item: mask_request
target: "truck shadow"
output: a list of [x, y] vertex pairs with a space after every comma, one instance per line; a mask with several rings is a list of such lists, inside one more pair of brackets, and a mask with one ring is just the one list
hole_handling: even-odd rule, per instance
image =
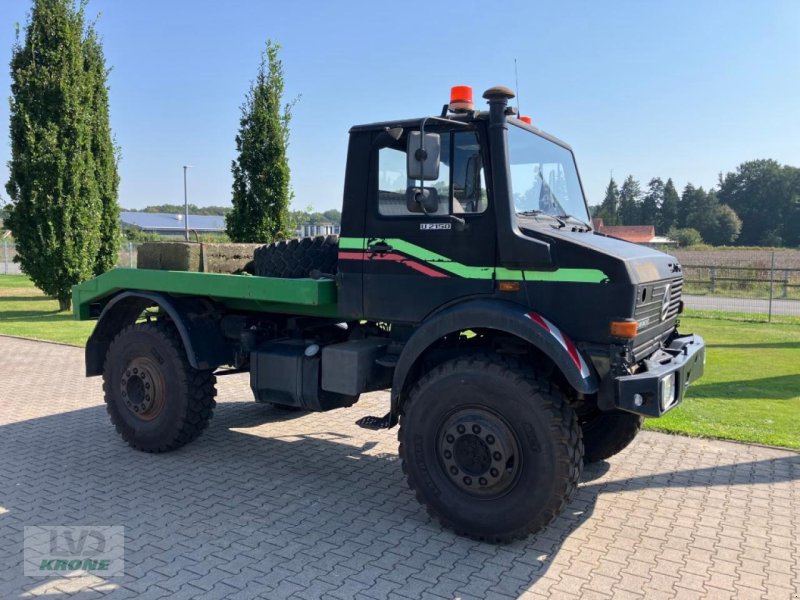
[[593, 514], [601, 494], [652, 489], [769, 484], [800, 480], [800, 455], [710, 467], [613, 479], [613, 466], [606, 462], [587, 466], [578, 493], [562, 515], [536, 536], [505, 546], [494, 546], [462, 538], [440, 528], [420, 507], [404, 480], [396, 453], [396, 431], [369, 432], [357, 437], [332, 431], [326, 413], [309, 416], [310, 423], [300, 428], [290, 423], [302, 415], [252, 403], [221, 402], [210, 427], [197, 442], [170, 454], [150, 455], [129, 449], [110, 427], [104, 408], [99, 406], [0, 426], [0, 556], [10, 576], [0, 576], [0, 597], [19, 597], [42, 582], [22, 577], [22, 526], [29, 525], [100, 524], [126, 527], [126, 576], [111, 583], [142, 594], [155, 583], [170, 590], [181, 581], [225, 581], [240, 573], [235, 585], [261, 585], [266, 596], [288, 581], [313, 580], [330, 591], [357, 580], [366, 587], [437, 590], [448, 598], [462, 593], [483, 596], [488, 589], [499, 596], [516, 597], [546, 574], [564, 544]]

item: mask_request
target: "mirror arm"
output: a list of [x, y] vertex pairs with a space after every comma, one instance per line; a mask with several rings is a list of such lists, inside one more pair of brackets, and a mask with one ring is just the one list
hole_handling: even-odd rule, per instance
[[[425, 207], [423, 202], [422, 202], [421, 198], [424, 194], [425, 187], [421, 185], [422, 192], [418, 193], [415, 193], [415, 201], [419, 206], [421, 210], [426, 217], [431, 215], [430, 214]], [[420, 183], [423, 184], [422, 180]]]

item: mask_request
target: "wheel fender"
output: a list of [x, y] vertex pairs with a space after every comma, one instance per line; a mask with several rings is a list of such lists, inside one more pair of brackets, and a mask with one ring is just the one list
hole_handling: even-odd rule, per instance
[[121, 329], [135, 322], [145, 309], [152, 306], [157, 306], [167, 314], [175, 325], [187, 354], [187, 359], [193, 368], [202, 370], [211, 369], [223, 364], [229, 364], [233, 359], [233, 355], [213, 317], [214, 311], [213, 305], [204, 299], [185, 297], [173, 297], [153, 292], [135, 291], [118, 294], [106, 304], [86, 345], [85, 356], [87, 376], [101, 375], [108, 347], [113, 339]]
[[589, 362], [571, 339], [554, 324], [543, 316], [524, 307], [510, 302], [494, 300], [475, 300], [453, 306], [431, 316], [420, 326], [405, 345], [398, 360], [393, 377], [392, 396], [392, 414], [396, 414], [408, 375], [413, 365], [426, 349], [444, 336], [461, 330], [482, 328], [498, 330], [518, 337], [530, 343], [551, 358], [575, 390], [584, 394], [596, 393], [598, 389], [597, 375]]

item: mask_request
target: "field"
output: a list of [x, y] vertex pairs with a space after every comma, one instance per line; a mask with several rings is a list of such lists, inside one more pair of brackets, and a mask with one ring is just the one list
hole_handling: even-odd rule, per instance
[[682, 319], [681, 330], [703, 335], [708, 345], [708, 351], [705, 375], [690, 388], [683, 404], [664, 417], [646, 422], [647, 429], [796, 448], [800, 448], [800, 374], [800, 323], [770, 324], [690, 317]]
[[[646, 421], [647, 429], [692, 435], [730, 439], [800, 449], [800, 371], [800, 319], [780, 324], [770, 324], [730, 320], [749, 316], [720, 313], [695, 313], [682, 318], [681, 330], [703, 335], [709, 347], [705, 376], [691, 388], [683, 404], [661, 419]], [[24, 276], [0, 276], [0, 333], [83, 346], [95, 323], [73, 321], [71, 313], [58, 312], [57, 302], [42, 295]]]
[[91, 332], [94, 322], [75, 322], [71, 312], [59, 312], [58, 302], [43, 295], [26, 276], [19, 275], [0, 275], [0, 334], [4, 334], [64, 343], [77, 346], [83, 346]]

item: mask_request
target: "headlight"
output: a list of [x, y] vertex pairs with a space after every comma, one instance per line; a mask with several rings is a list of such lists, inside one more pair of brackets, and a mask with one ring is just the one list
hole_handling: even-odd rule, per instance
[[661, 389], [660, 399], [662, 412], [666, 411], [673, 404], [674, 404], [676, 392], [675, 385], [675, 374], [672, 373], [662, 378], [660, 383]]

